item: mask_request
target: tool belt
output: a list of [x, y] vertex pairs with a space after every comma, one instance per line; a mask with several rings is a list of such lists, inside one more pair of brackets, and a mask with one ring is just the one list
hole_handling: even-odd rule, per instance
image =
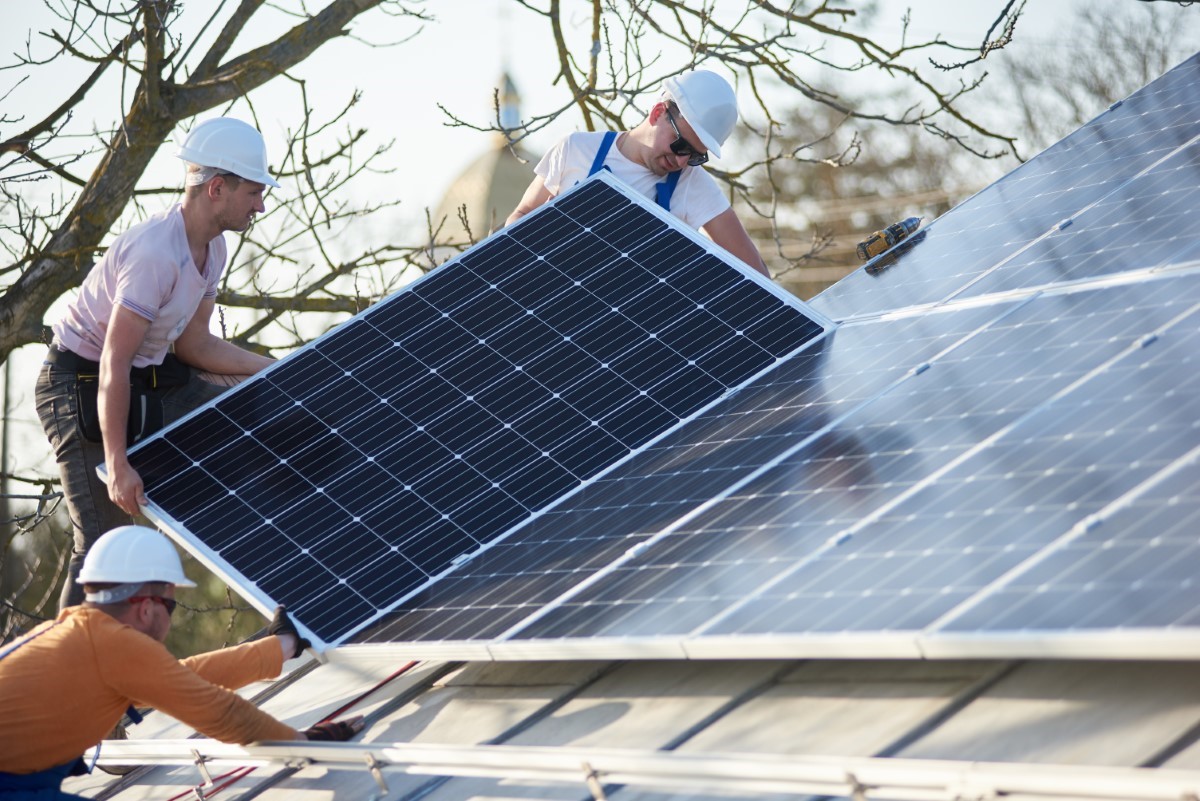
[[[161, 429], [164, 423], [163, 396], [167, 390], [187, 384], [191, 377], [192, 369], [171, 353], [167, 353], [162, 364], [130, 368], [130, 400], [126, 436], [126, 447], [130, 446]], [[79, 429], [86, 440], [97, 443], [103, 442], [98, 409], [99, 366], [97, 362], [85, 359], [71, 351], [64, 351], [52, 346], [46, 358], [47, 363], [76, 373], [76, 410]]]

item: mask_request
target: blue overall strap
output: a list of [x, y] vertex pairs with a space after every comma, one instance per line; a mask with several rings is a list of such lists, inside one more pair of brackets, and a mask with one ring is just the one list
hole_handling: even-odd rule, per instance
[[[655, 185], [655, 197], [656, 203], [669, 212], [671, 199], [681, 175], [682, 170], [669, 173], [664, 181]], [[609, 131], [605, 133], [594, 160], [588, 173], [589, 177], [602, 169], [608, 169], [603, 165], [617, 136], [616, 132]]]
[[670, 211], [670, 201], [683, 170], [678, 170], [668, 174], [666, 180], [655, 185], [656, 195], [656, 203], [666, 211]]
[[56, 621], [51, 625], [42, 631], [13, 642], [7, 647], [0, 651], [0, 659], [2, 659], [26, 644], [46, 633], [59, 624], [62, 621]]
[[617, 132], [609, 131], [604, 136], [588, 174], [590, 176], [602, 169], [608, 153], [617, 136]]

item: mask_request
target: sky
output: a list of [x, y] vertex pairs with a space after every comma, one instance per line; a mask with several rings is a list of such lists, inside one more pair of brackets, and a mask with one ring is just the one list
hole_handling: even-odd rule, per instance
[[[563, 103], [562, 88], [549, 85], [557, 66], [543, 20], [510, 0], [438, 0], [423, 4], [410, 0], [408, 4], [438, 18], [424, 25], [372, 13], [353, 28], [354, 37], [329, 43], [294, 72], [305, 80], [312, 104], [321, 110], [339, 107], [357, 87], [364, 95], [351, 116], [352, 124], [369, 127], [374, 141], [396, 140], [387, 162], [395, 171], [367, 182], [367, 190], [402, 198], [395, 225], [401, 226], [418, 217], [425, 206], [433, 206], [456, 175], [489, 146], [490, 139], [470, 129], [449, 127], [440, 105], [473, 122], [485, 125], [491, 118], [492, 91], [504, 69], [512, 75], [522, 95], [525, 114], [543, 113]], [[938, 33], [970, 43], [979, 42], [1005, 0], [882, 0], [880, 33], [895, 37], [904, 9], [912, 7], [910, 36], [920, 38]], [[27, 348], [13, 363], [13, 442], [10, 470], [48, 473], [48, 450], [33, 410], [32, 383], [41, 348]], [[0, 71], [0, 118], [38, 119], [61, 100], [83, 73], [53, 70], [36, 82], [17, 83], [15, 71]], [[1058, 34], [1072, 3], [1067, 0], [1031, 0], [1012, 49], [1068, 47]], [[12, 63], [11, 54], [23, 50], [27, 35], [46, 26], [45, 6], [37, 0], [6, 3], [4, 26], [0, 26], [0, 63]], [[255, 107], [269, 145], [283, 141], [283, 126], [294, 118], [296, 84], [277, 80], [269, 91], [257, 91]], [[564, 14], [573, 49], [586, 50], [591, 2], [563, 0]], [[166, 185], [179, 182], [180, 169], [169, 148], [160, 150], [148, 173]], [[570, 114], [530, 139], [531, 150], [541, 151], [580, 123]], [[237, 52], [294, 23], [265, 5], [262, 14], [275, 20], [235, 46]], [[1091, 13], [1103, 14], [1137, 0], [1090, 0]], [[86, 134], [88, 114], [101, 116], [99, 107], [83, 106], [72, 124]], [[14, 133], [19, 124], [0, 121], [0, 136]], [[82, 147], [87, 138], [64, 140], [66, 147]], [[37, 52], [46, 52], [45, 39], [31, 39]], [[107, 87], [110, 97], [119, 97], [120, 86], [114, 82]], [[72, 0], [48, 0], [56, 6], [72, 7]], [[383, 45], [412, 36], [409, 40], [391, 47]]]

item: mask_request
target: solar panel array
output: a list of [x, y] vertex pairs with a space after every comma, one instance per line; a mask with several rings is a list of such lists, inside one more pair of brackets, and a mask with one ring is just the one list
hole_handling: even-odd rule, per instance
[[[604, 283], [586, 264], [596, 248], [650, 273], [644, 291], [666, 284], [686, 301], [647, 303], [633, 333], [595, 336], [589, 348], [619, 343], [632, 388], [603, 410], [587, 408], [556, 426], [551, 454], [575, 454], [563, 473], [532, 456], [477, 473], [502, 483], [535, 468], [551, 478], [525, 481], [536, 498], [506, 507], [497, 494], [461, 495], [431, 467], [420, 486], [396, 475], [409, 464], [407, 429], [389, 430], [363, 418], [372, 461], [347, 480], [399, 520], [438, 486], [440, 507], [460, 517], [394, 535], [398, 562], [422, 553], [424, 570], [368, 568], [378, 587], [331, 563], [354, 543], [332, 537], [328, 553], [291, 575], [312, 590], [300, 619], [330, 642], [398, 643], [405, 654], [466, 658], [817, 656], [1200, 656], [1200, 590], [1188, 570], [1200, 541], [1200, 245], [1188, 226], [1200, 205], [1200, 62], [1197, 55], [816, 298], [811, 306], [838, 323], [824, 337], [804, 312], [714, 256], [640, 201], [625, 203], [606, 228], [572, 219], [594, 189], [588, 184], [484, 246], [553, 258], [553, 281], [531, 280], [509, 293], [503, 277], [544, 269], [534, 255], [514, 271], [473, 253], [348, 325], [296, 358], [295, 387], [270, 372], [184, 424], [194, 429], [227, 406], [244, 420], [218, 440], [240, 455], [247, 440], [296, 442], [296, 459], [338, 463], [341, 451], [328, 438], [368, 414], [385, 415], [398, 393], [415, 400], [412, 425], [434, 426], [441, 410], [476, 404], [474, 387], [423, 395], [430, 378], [418, 368], [365, 379], [379, 355], [421, 339], [417, 361], [451, 368], [495, 335], [471, 328], [494, 313], [485, 299], [502, 289], [531, 324], [570, 325], [579, 303], [558, 304], [581, 281], [600, 298], [592, 324], [606, 323]], [[198, 537], [231, 559], [274, 598], [293, 587], [277, 578], [310, 557], [280, 556], [246, 525], [200, 522], [226, 503], [219, 491], [175, 527], [208, 526]], [[720, 352], [699, 374], [665, 361], [685, 389], [645, 383], [664, 373], [636, 349], [663, 342], [657, 311], [694, 323], [665, 345], [685, 361]], [[321, 617], [340, 584], [328, 576], [348, 577], [366, 605], [365, 626]], [[756, 299], [740, 316], [694, 319], [710, 285]], [[603, 383], [581, 384], [565, 363], [550, 359], [536, 379], [581, 388], [568, 406], [609, 398]], [[350, 525], [345, 513], [321, 511], [333, 482], [292, 514], [325, 531]], [[559, 415], [529, 414], [529, 395], [508, 391], [496, 420], [554, 425]], [[186, 469], [152, 486], [149, 497], [175, 518], [173, 488], [190, 483]], [[274, 415], [237, 410], [240, 398], [263, 383], [287, 396], [264, 404]], [[461, 434], [452, 457], [489, 438], [478, 429], [445, 421], [437, 436]], [[596, 423], [618, 443], [607, 450], [569, 444]], [[444, 314], [461, 337], [418, 336], [426, 319]], [[183, 427], [144, 447], [151, 463], [186, 437]], [[256, 469], [253, 480], [233, 495], [277, 498]], [[608, 351], [588, 357], [587, 379], [610, 380], [593, 362], [616, 363]], [[655, 423], [628, 412], [655, 390]], [[486, 529], [486, 535], [442, 534], [461, 518]], [[372, 388], [333, 397], [342, 375]], [[500, 374], [461, 362], [461, 378]], [[648, 246], [642, 224], [667, 230]], [[274, 527], [278, 516], [268, 508], [258, 529]], [[519, 352], [505, 361], [524, 367], [534, 362]], [[344, 423], [327, 417], [350, 404]]]
[[1188, 226], [1200, 203], [1200, 57], [1193, 58], [940, 219], [916, 242], [851, 275], [812, 302], [842, 324], [817, 347], [801, 352], [412, 598], [359, 641], [401, 643], [419, 653], [425, 640], [441, 654], [511, 658], [555, 656], [983, 656], [1200, 654], [1200, 588], [1189, 569], [1200, 543], [1200, 243]]
[[671, 218], [601, 176], [369, 310], [130, 453], [156, 514], [209, 564], [238, 584], [265, 609], [281, 602], [324, 643], [334, 640], [393, 606], [400, 598], [821, 333], [823, 328], [801, 304], [751, 272], [718, 258], [695, 233], [672, 228]]

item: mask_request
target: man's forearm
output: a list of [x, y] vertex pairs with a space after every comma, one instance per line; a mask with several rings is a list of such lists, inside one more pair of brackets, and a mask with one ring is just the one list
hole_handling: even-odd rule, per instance
[[97, 396], [97, 406], [106, 459], [110, 465], [124, 458], [130, 403], [130, 387], [127, 373], [121, 376], [115, 375], [111, 368], [102, 365]]
[[199, 341], [185, 345], [181, 342], [176, 342], [176, 355], [188, 365], [208, 372], [232, 375], [249, 375], [264, 369], [275, 361], [269, 357], [259, 355], [210, 334]]

